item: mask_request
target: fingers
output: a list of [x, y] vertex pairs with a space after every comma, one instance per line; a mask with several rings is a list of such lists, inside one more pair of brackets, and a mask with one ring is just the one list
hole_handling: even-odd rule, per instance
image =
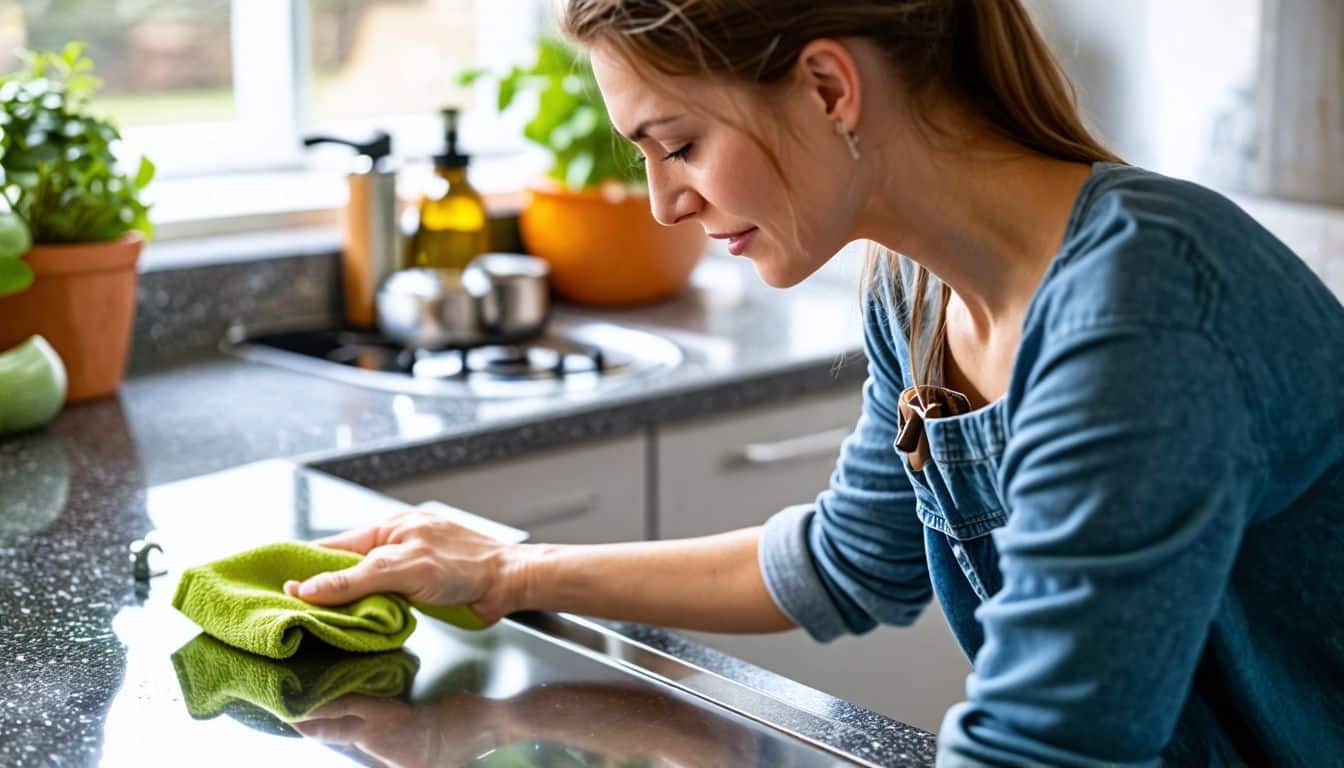
[[312, 710], [305, 716], [304, 720], [354, 718], [365, 721], [377, 722], [406, 709], [408, 705], [402, 701], [385, 699], [359, 694], [347, 694]]
[[357, 744], [364, 731], [364, 721], [354, 717], [345, 717], [336, 719], [310, 719], [291, 723], [292, 727], [305, 737], [330, 744], [351, 745]]
[[344, 550], [360, 554], [364, 554], [386, 542], [387, 530], [381, 526], [374, 526], [368, 528], [354, 529], [315, 540], [311, 543], [323, 547]]
[[349, 530], [314, 540], [310, 543], [324, 547], [344, 550], [364, 554], [377, 547], [398, 542], [406, 536], [408, 518], [416, 518], [417, 514], [424, 515], [420, 510], [405, 510], [387, 516], [377, 525]]
[[406, 575], [398, 571], [398, 562], [403, 559], [401, 550], [396, 544], [373, 548], [358, 564], [346, 569], [318, 574], [302, 582], [292, 580], [285, 583], [284, 591], [291, 596], [317, 605], [337, 605], [351, 602], [365, 595], [384, 592], [401, 592], [408, 591], [399, 583]]

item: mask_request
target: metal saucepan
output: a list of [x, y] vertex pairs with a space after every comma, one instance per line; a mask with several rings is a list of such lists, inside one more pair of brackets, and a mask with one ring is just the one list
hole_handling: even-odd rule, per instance
[[524, 254], [490, 253], [476, 258], [463, 269], [416, 268], [394, 272], [381, 285], [376, 298], [379, 328], [384, 336], [407, 347], [430, 349], [475, 346], [490, 343], [515, 343], [538, 337], [544, 330], [550, 315], [548, 268], [544, 261]]
[[523, 254], [501, 253], [488, 253], [478, 257], [468, 264], [467, 271], [478, 270], [484, 274], [490, 287], [489, 298], [482, 302], [482, 319], [486, 335], [493, 341], [506, 343], [534, 338], [544, 331], [550, 316], [549, 265], [541, 259]]

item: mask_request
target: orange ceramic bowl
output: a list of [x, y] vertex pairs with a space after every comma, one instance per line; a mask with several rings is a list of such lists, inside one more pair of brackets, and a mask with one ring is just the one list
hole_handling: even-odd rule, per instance
[[652, 215], [647, 194], [616, 185], [576, 193], [545, 181], [529, 186], [527, 202], [520, 215], [520, 231], [526, 250], [550, 263], [550, 283], [559, 298], [576, 303], [599, 306], [620, 306], [651, 302], [666, 298], [680, 291], [707, 248], [707, 238], [698, 225], [691, 221], [670, 227], [659, 224]]

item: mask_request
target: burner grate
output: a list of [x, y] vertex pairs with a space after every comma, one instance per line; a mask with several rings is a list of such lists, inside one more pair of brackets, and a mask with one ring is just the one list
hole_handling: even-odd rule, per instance
[[373, 332], [333, 329], [276, 332], [248, 338], [241, 328], [225, 347], [245, 357], [381, 389], [408, 393], [454, 395], [492, 398], [525, 397], [584, 392], [610, 388], [615, 380], [677, 366], [684, 358], [676, 344], [653, 334], [598, 321], [554, 325], [548, 333], [531, 342], [438, 350], [404, 348]]
[[421, 349], [412, 353], [413, 359], [406, 371], [417, 377], [440, 378], [482, 376], [500, 380], [524, 380], [557, 379], [576, 374], [608, 374], [622, 366], [601, 348], [590, 344], [552, 340], [544, 343], [513, 345], [495, 345], [436, 352]]

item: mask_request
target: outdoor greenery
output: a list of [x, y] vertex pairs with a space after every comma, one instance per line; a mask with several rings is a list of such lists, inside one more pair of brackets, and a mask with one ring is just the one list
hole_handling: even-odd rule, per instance
[[[513, 67], [505, 76], [498, 78], [497, 103], [501, 112], [512, 106], [520, 93], [536, 93], [536, 112], [524, 128], [526, 138], [548, 150], [554, 159], [548, 175], [575, 190], [583, 190], [609, 180], [642, 185], [646, 183], [644, 167], [638, 151], [615, 132], [601, 97], [588, 57], [555, 37], [543, 37], [538, 44], [536, 61], [527, 67]], [[460, 85], [469, 85], [481, 77], [494, 76], [487, 69], [468, 69], [457, 76]]]

